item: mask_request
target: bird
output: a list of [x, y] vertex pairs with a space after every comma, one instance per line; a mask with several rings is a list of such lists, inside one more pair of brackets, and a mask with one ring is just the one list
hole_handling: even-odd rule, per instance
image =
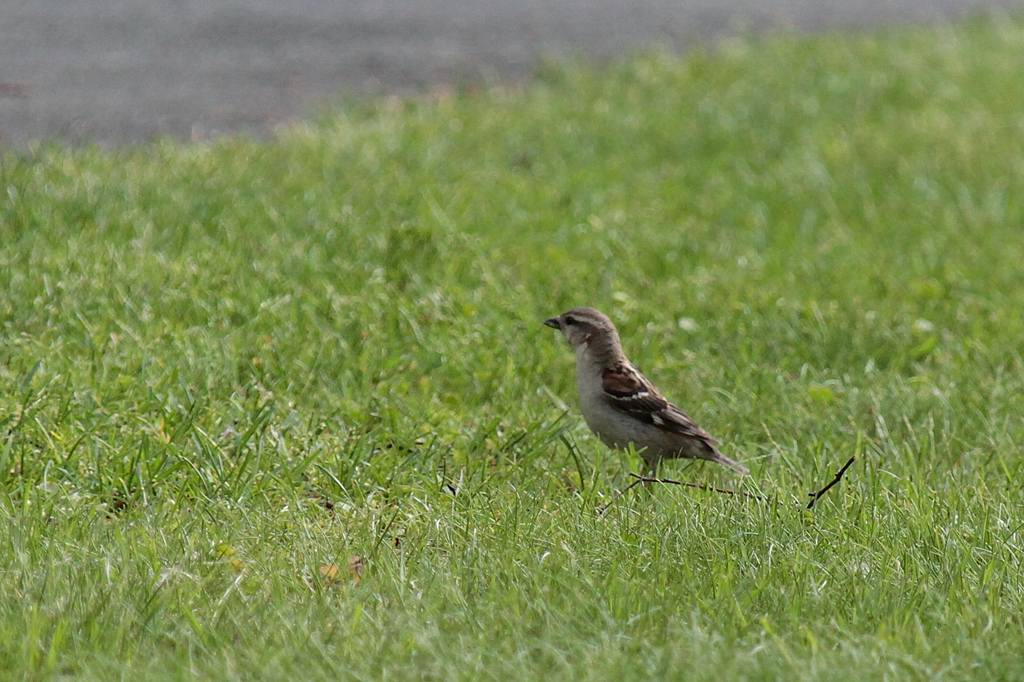
[[578, 307], [546, 320], [545, 325], [560, 331], [576, 355], [576, 379], [581, 411], [589, 428], [600, 440], [613, 449], [626, 449], [632, 446], [644, 460], [649, 475], [655, 475], [663, 459], [688, 458], [716, 462], [744, 475], [749, 475], [748, 467], [722, 454], [715, 439], [700, 427], [684, 412], [666, 398], [633, 364], [623, 352], [617, 329], [606, 315], [593, 307]]

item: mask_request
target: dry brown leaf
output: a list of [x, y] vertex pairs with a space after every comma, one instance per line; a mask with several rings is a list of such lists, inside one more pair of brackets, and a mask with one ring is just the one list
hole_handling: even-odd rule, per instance
[[319, 566], [319, 572], [324, 581], [328, 584], [333, 584], [337, 582], [340, 571], [339, 567], [335, 564], [327, 564]]
[[360, 583], [365, 567], [365, 562], [362, 556], [354, 555], [349, 558], [348, 564], [348, 568], [353, 580], [356, 584]]

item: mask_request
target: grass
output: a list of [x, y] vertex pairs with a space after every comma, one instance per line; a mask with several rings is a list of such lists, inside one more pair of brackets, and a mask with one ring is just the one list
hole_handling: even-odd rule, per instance
[[[861, 35], [728, 42], [712, 52], [636, 57], [601, 70], [566, 65], [546, 69], [528, 87], [346, 105], [330, 117], [263, 142], [229, 138], [200, 146], [166, 143], [117, 151], [40, 147], [3, 158], [0, 212], [0, 667], [13, 677], [282, 679], [533, 678], [1019, 679], [1024, 676], [1023, 572], [1024, 256], [1024, 22], [1001, 20]], [[754, 473], [745, 483], [711, 467], [670, 464], [665, 475], [770, 495], [767, 505], [670, 485], [629, 496], [600, 518], [594, 510], [640, 466], [636, 455], [609, 452], [589, 435], [576, 412], [571, 353], [540, 320], [580, 303], [610, 312], [636, 362]], [[827, 483], [850, 455], [859, 458], [843, 480], [808, 513], [806, 493]]]

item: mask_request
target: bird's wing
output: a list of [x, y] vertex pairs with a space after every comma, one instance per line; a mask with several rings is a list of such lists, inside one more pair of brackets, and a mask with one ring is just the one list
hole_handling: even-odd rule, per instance
[[611, 406], [627, 415], [666, 431], [696, 439], [705, 443], [712, 452], [716, 451], [716, 441], [681, 410], [662, 396], [650, 381], [645, 378], [638, 370], [626, 363], [619, 363], [602, 371], [602, 386], [606, 400]]

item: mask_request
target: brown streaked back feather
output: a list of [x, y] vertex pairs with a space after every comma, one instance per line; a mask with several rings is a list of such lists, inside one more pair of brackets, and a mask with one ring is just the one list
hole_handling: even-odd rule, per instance
[[660, 395], [656, 387], [637, 370], [627, 363], [621, 362], [602, 371], [602, 387], [609, 404], [626, 414], [663, 430], [692, 438], [702, 443], [711, 454], [717, 454], [716, 441], [679, 408]]

